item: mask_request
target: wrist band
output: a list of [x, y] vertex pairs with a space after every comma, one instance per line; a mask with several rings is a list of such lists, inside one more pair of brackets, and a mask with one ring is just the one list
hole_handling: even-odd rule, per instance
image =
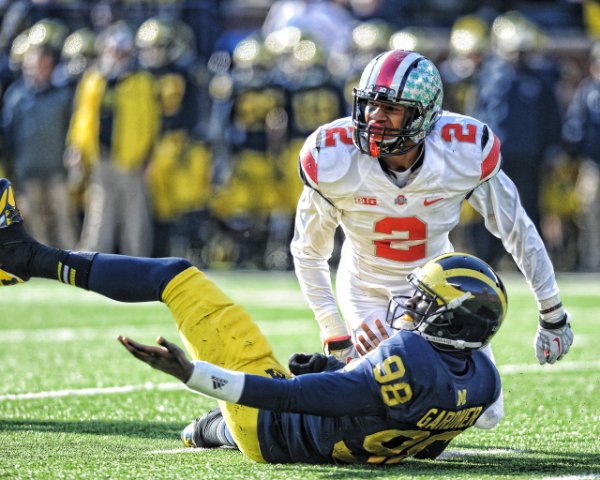
[[325, 341], [324, 343], [327, 347], [329, 351], [336, 350], [342, 350], [351, 347], [353, 344], [350, 336], [343, 336], [341, 337], [334, 337]]
[[562, 308], [562, 302], [559, 302], [559, 303], [553, 306], [540, 311], [539, 313], [542, 315], [544, 315], [552, 312], [561, 308]]
[[542, 328], [551, 330], [560, 328], [564, 327], [567, 323], [567, 314], [565, 314], [562, 319], [557, 322], [553, 323], [547, 322], [543, 320], [540, 317], [539, 321], [539, 324]]

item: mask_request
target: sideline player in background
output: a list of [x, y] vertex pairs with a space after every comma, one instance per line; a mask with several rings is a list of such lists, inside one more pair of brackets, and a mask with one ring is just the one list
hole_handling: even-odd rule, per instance
[[[458, 223], [462, 201], [466, 199], [485, 219], [486, 229], [499, 238], [525, 276], [535, 296], [539, 309], [539, 325], [534, 345], [539, 364], [552, 363], [566, 355], [573, 338], [569, 315], [562, 306], [552, 264], [540, 236], [521, 205], [516, 187], [501, 169], [500, 142], [488, 126], [473, 118], [442, 110], [443, 88], [439, 72], [432, 62], [415, 51], [393, 50], [378, 55], [367, 65], [355, 90], [352, 116], [340, 119], [320, 127], [306, 141], [300, 155], [300, 170], [305, 186], [297, 207], [295, 232], [291, 247], [300, 286], [319, 324], [325, 351], [345, 361], [357, 354], [354, 346], [364, 321], [370, 330], [377, 331], [375, 320], [385, 318], [389, 298], [408, 294], [412, 288], [409, 283], [397, 281], [433, 257], [454, 250], [447, 235]], [[337, 273], [337, 302], [333, 292], [328, 261], [332, 253], [335, 229], [340, 225], [345, 237]], [[477, 426], [488, 428], [495, 426], [503, 416], [502, 395], [494, 407], [488, 410]], [[486, 353], [493, 359], [489, 346]]]
[[478, 349], [489, 341], [503, 322], [507, 307], [506, 291], [500, 279], [487, 264], [471, 255], [450, 253], [433, 259], [407, 277], [414, 290], [411, 297], [393, 297], [386, 318], [392, 328], [402, 329], [368, 355], [350, 365], [319, 354], [295, 358], [306, 366], [307, 374], [292, 378], [276, 359], [267, 340], [245, 310], [226, 296], [217, 286], [186, 260], [175, 258], [152, 259], [108, 254], [72, 252], [48, 247], [37, 242], [26, 233], [9, 181], [0, 179], [0, 284], [11, 285], [36, 277], [49, 278], [96, 292], [122, 302], [163, 301], [172, 313], [184, 343], [194, 362], [189, 362], [181, 349], [159, 336], [159, 347], [145, 346], [120, 335], [117, 339], [137, 358], [183, 381], [190, 389], [218, 399], [233, 441], [248, 458], [260, 462], [353, 463], [394, 464], [408, 457], [431, 459], [438, 457], [452, 439], [471, 426], [500, 393], [500, 378], [492, 361]]

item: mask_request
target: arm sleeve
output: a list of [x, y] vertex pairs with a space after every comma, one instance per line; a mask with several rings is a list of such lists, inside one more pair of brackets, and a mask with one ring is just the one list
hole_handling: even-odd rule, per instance
[[204, 361], [194, 361], [194, 371], [185, 386], [191, 391], [229, 402], [266, 410], [328, 416], [363, 415], [376, 415], [385, 413], [385, 408], [379, 397], [368, 388], [366, 375], [361, 367], [348, 371], [341, 370], [303, 375], [289, 379], [277, 379], [244, 373], [223, 368]]
[[322, 340], [333, 337], [343, 336], [348, 334], [346, 326], [339, 313], [332, 287], [331, 274], [328, 262], [333, 250], [335, 231], [339, 223], [339, 211], [315, 190], [307, 186], [304, 189], [297, 206], [294, 235], [291, 245], [291, 250], [294, 260], [295, 272], [304, 296], [313, 312], [320, 327]]
[[524, 275], [537, 300], [539, 306], [543, 301], [559, 295], [559, 291], [555, 278], [554, 269], [542, 240], [533, 223], [528, 216], [521, 204], [516, 186], [504, 172], [500, 171], [497, 175], [477, 187], [469, 198], [469, 202], [484, 218], [486, 227], [492, 234], [501, 239], [505, 249], [511, 254], [517, 265]]
[[349, 372], [342, 371], [307, 374], [285, 380], [280, 380], [254, 375], [246, 375], [243, 392], [238, 403], [256, 408], [270, 410], [278, 412], [289, 412], [333, 417], [367, 415], [381, 415], [385, 413], [385, 408], [380, 398], [376, 395], [366, 386], [364, 374], [361, 369], [356, 369]]

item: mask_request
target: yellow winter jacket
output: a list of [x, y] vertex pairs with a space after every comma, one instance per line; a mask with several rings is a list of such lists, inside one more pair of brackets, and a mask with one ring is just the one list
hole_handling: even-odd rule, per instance
[[[114, 90], [112, 143], [110, 154], [111, 160], [122, 169], [130, 171], [137, 169], [147, 161], [160, 125], [160, 109], [154, 86], [154, 81], [151, 75], [142, 71], [135, 71], [119, 80]], [[73, 112], [67, 139], [67, 146], [77, 148], [82, 154], [84, 163], [89, 167], [99, 161], [100, 151], [99, 135], [101, 106], [106, 87], [106, 80], [98, 69], [92, 68], [85, 73], [78, 86], [74, 101]]]
[[211, 184], [212, 166], [211, 152], [204, 143], [190, 139], [182, 130], [166, 133], [156, 144], [147, 172], [147, 179], [153, 206], [155, 218], [162, 220], [172, 220], [182, 213], [205, 209], [213, 192]]

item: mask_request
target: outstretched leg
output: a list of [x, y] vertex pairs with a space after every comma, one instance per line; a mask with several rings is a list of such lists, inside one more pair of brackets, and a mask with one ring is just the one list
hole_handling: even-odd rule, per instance
[[[97, 253], [75, 252], [52, 248], [39, 243], [26, 232], [21, 215], [17, 209], [11, 185], [6, 179], [0, 179], [0, 280], [4, 286], [24, 282], [33, 277], [49, 278], [97, 292], [112, 299], [127, 302], [162, 301], [169, 307], [175, 319], [179, 332], [188, 351], [194, 359], [206, 361], [233, 370], [278, 378], [287, 377], [287, 372], [276, 359], [267, 340], [245, 310], [234, 302], [200, 271], [186, 260], [174, 258], [156, 259]], [[235, 441], [246, 455], [258, 461], [262, 461], [256, 434], [258, 410], [220, 402], [221, 409]]]
[[30, 236], [24, 226], [22, 217], [16, 205], [12, 186], [8, 180], [0, 179], [0, 284], [6, 286], [22, 283], [33, 277], [47, 278], [93, 291], [115, 300], [129, 302], [161, 301], [163, 292], [169, 282], [180, 273], [192, 266], [187, 260], [176, 258], [151, 259], [90, 252], [75, 252], [49, 247], [38, 242]]

